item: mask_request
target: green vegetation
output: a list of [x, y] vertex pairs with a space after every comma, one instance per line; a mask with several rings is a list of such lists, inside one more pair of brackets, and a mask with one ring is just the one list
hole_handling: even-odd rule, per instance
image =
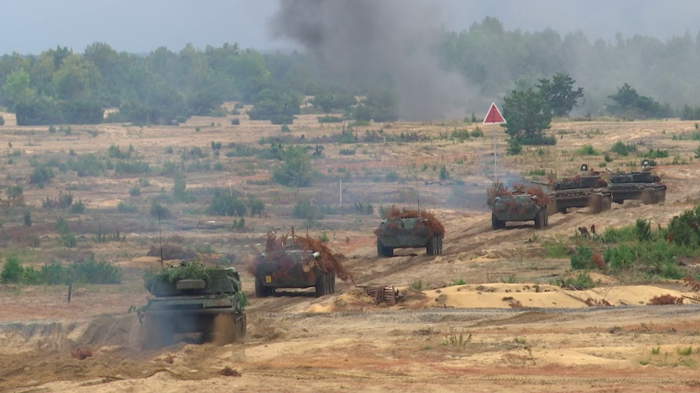
[[374, 214], [375, 206], [370, 203], [361, 203], [359, 202], [354, 204], [353, 209], [355, 213], [363, 215], [372, 215]]
[[627, 156], [632, 152], [637, 152], [637, 147], [636, 145], [632, 143], [626, 144], [621, 141], [617, 141], [611, 148], [610, 151], [615, 153], [621, 156]]
[[667, 103], [664, 107], [650, 97], [639, 95], [636, 90], [626, 83], [622, 87], [618, 87], [618, 93], [608, 96], [613, 102], [613, 104], [608, 105], [608, 110], [615, 116], [634, 119], [635, 118], [666, 118], [671, 117], [675, 114]]
[[575, 277], [571, 277], [561, 280], [560, 285], [563, 288], [578, 290], [585, 290], [593, 288], [597, 285], [596, 284], [587, 272], [580, 272]]
[[282, 151], [281, 156], [283, 164], [273, 172], [272, 181], [276, 183], [290, 187], [306, 187], [311, 185], [314, 171], [311, 165], [311, 161], [310, 157], [302, 147], [296, 146], [290, 146]]
[[103, 260], [96, 262], [92, 256], [85, 262], [73, 262], [67, 268], [56, 262], [44, 265], [39, 271], [30, 266], [26, 267], [21, 265], [19, 259], [15, 256], [8, 256], [0, 274], [1, 282], [7, 284], [11, 283], [15, 284], [36, 285], [55, 285], [71, 283], [90, 284], [119, 284], [121, 281], [122, 271], [120, 267], [113, 266], [109, 263]]
[[555, 145], [556, 139], [552, 137], [545, 137], [544, 130], [549, 129], [551, 125], [552, 111], [547, 102], [540, 92], [530, 89], [523, 91], [513, 90], [510, 96], [504, 98], [503, 115], [508, 122], [502, 125], [511, 139], [525, 145]]
[[553, 74], [551, 82], [549, 79], [539, 79], [539, 84], [537, 87], [542, 95], [545, 99], [550, 107], [554, 116], [568, 116], [569, 112], [577, 105], [577, 100], [584, 97], [583, 88], [578, 87], [575, 91], [573, 88], [575, 81], [568, 75], [560, 73]]
[[324, 218], [324, 214], [322, 213], [317, 205], [313, 204], [308, 200], [300, 201], [295, 204], [293, 211], [293, 215], [295, 218], [304, 219], [311, 221], [320, 220]]
[[119, 213], [134, 213], [138, 211], [138, 209], [136, 205], [123, 202], [119, 202], [117, 206], [117, 209]]
[[593, 146], [589, 145], [585, 145], [575, 151], [574, 154], [584, 156], [596, 156], [601, 154], [601, 153], [594, 149]]
[[236, 194], [222, 189], [216, 189], [209, 207], [207, 210], [208, 214], [220, 216], [236, 216], [241, 217], [245, 216], [247, 209], [246, 203], [240, 199]]
[[356, 153], [356, 149], [340, 149], [339, 154], [342, 155], [348, 156], [349, 155], [355, 155]]

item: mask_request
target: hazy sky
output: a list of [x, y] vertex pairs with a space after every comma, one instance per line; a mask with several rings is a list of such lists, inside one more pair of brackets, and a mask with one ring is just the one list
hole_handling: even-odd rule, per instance
[[[268, 31], [269, 18], [277, 7], [277, 0], [3, 0], [0, 28], [0, 53], [37, 53], [57, 45], [68, 46], [81, 53], [88, 44], [97, 41], [106, 42], [118, 50], [140, 53], [149, 52], [162, 45], [178, 51], [189, 41], [199, 48], [209, 44], [218, 46], [226, 42], [237, 42], [244, 47], [254, 47], [264, 50], [287, 48], [289, 43], [272, 40]], [[694, 39], [700, 27], [696, 20], [700, 14], [700, 1], [693, 0], [438, 0], [429, 1], [441, 8], [445, 25], [448, 29], [461, 30], [487, 16], [494, 16], [500, 19], [508, 30], [519, 28], [531, 31], [551, 27], [564, 34], [581, 28], [590, 39], [600, 38], [612, 40], [618, 31], [627, 37], [636, 33], [647, 34], [663, 39], [689, 31]]]

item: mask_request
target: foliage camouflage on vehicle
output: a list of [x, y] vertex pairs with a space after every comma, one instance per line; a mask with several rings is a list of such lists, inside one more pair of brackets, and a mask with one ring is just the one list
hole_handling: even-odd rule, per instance
[[498, 180], [487, 192], [487, 203], [492, 207], [492, 226], [493, 230], [505, 228], [506, 222], [513, 221], [527, 221], [534, 220], [536, 228], [542, 228], [548, 226], [548, 212], [549, 196], [538, 187], [531, 187], [527, 188], [523, 185], [519, 184], [514, 185], [511, 191]]
[[272, 232], [268, 234], [265, 252], [258, 255], [249, 267], [249, 272], [255, 276], [255, 289], [256, 297], [266, 297], [272, 294], [279, 288], [305, 288], [314, 287], [317, 297], [334, 293], [336, 276], [344, 281], [352, 280], [352, 276], [343, 266], [336, 256], [320, 241], [307, 237], [297, 237], [293, 233], [289, 236], [276, 237]]
[[[144, 323], [146, 332], [145, 344], [154, 348], [171, 344], [174, 334], [191, 333], [202, 333], [206, 342], [216, 334], [217, 342], [226, 343], [242, 339], [245, 335], [246, 329], [245, 308], [248, 302], [242, 289], [239, 273], [232, 267], [207, 267], [199, 262], [184, 262], [177, 266], [168, 266], [160, 272], [147, 271], [144, 277], [144, 285], [153, 297], [149, 298], [147, 305], [138, 310], [139, 320]], [[215, 325], [220, 326], [215, 332]]]
[[437, 255], [442, 253], [442, 247], [445, 230], [443, 226], [432, 213], [422, 210], [399, 209], [392, 205], [385, 213], [384, 218], [378, 227], [374, 232], [377, 237], [377, 252], [380, 257], [392, 257], [395, 248], [420, 248], [425, 247], [427, 255]]

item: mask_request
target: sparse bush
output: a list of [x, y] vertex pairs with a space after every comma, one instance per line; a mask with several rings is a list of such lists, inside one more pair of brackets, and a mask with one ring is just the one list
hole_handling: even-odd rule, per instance
[[477, 126], [474, 130], [470, 133], [471, 137], [476, 138], [483, 137], [484, 135], [483, 131]]
[[549, 239], [542, 244], [542, 248], [544, 249], [544, 258], [566, 258], [570, 256], [570, 251], [564, 242], [558, 239]]
[[372, 215], [374, 214], [375, 206], [369, 203], [359, 203], [359, 202], [354, 204], [354, 209], [355, 213], [365, 215]]
[[641, 242], [649, 241], [652, 235], [651, 230], [650, 222], [644, 219], [638, 218], [635, 224], [635, 232], [638, 240]]
[[642, 155], [642, 157], [650, 159], [665, 158], [669, 157], [669, 153], [668, 150], [657, 149], [657, 150], [650, 148], [648, 152]]
[[50, 134], [54, 134], [56, 131], [56, 127], [54, 125], [50, 125], [48, 129], [48, 130]]
[[31, 227], [32, 223], [32, 221], [31, 212], [27, 210], [23, 215], [23, 221], [25, 226], [27, 227]]
[[581, 155], [594, 156], [599, 155], [601, 154], [590, 145], [584, 145], [575, 151], [576, 156], [577, 155]]
[[158, 202], [154, 200], [150, 209], [150, 215], [155, 218], [161, 220], [166, 220], [172, 218], [172, 216], [169, 210]]
[[313, 204], [308, 200], [300, 201], [295, 204], [293, 211], [293, 215], [295, 218], [302, 219], [310, 220], [310, 221], [323, 219], [324, 217], [317, 205]]
[[30, 184], [35, 184], [43, 188], [44, 184], [49, 183], [55, 174], [51, 169], [44, 165], [38, 165], [34, 167], [34, 168], [29, 181]]
[[328, 243], [330, 240], [328, 236], [327, 230], [323, 230], [319, 236], [318, 239], [323, 243]]
[[84, 213], [85, 209], [85, 203], [81, 200], [79, 198], [79, 200], [71, 205], [68, 210], [69, 214], [80, 214]]
[[637, 147], [636, 145], [632, 143], [626, 144], [621, 141], [617, 141], [611, 148], [610, 151], [615, 153], [621, 156], [628, 156], [630, 152], [635, 152], [637, 151]]
[[273, 172], [272, 180], [276, 183], [290, 187], [306, 187], [311, 185], [314, 173], [309, 156], [303, 148], [294, 146], [290, 146], [281, 152], [283, 164]]
[[133, 197], [137, 197], [141, 195], [141, 189], [139, 185], [132, 187], [129, 190], [129, 195]]
[[281, 127], [280, 131], [284, 133], [288, 133], [291, 132], [291, 131], [287, 124], [282, 124]]
[[122, 151], [119, 147], [115, 145], [111, 145], [108, 150], [108, 157], [118, 159], [129, 159], [136, 156], [136, 152], [132, 145], [129, 145], [129, 147], [126, 151]]
[[439, 180], [444, 181], [444, 180], [448, 180], [450, 177], [449, 173], [447, 170], [445, 165], [444, 165], [440, 168], [439, 175]]
[[240, 125], [240, 120], [237, 118], [235, 118], [231, 120], [231, 125], [235, 125], [236, 126]]
[[422, 280], [418, 280], [411, 283], [410, 282], [410, 287], [413, 289], [418, 290], [422, 290], [423, 285], [422, 284]]
[[101, 225], [93, 237], [93, 241], [96, 243], [106, 243], [115, 241], [120, 242], [125, 241], [126, 237], [121, 235], [119, 229], [115, 229], [115, 233], [111, 233], [103, 232]]
[[133, 204], [129, 204], [120, 201], [117, 206], [117, 209], [119, 213], [134, 213], [138, 211], [137, 205]]
[[2, 278], [2, 282], [6, 284], [10, 283], [19, 283], [22, 279], [23, 272], [23, 268], [20, 263], [18, 258], [15, 256], [7, 256], [5, 265], [0, 273], [0, 278]]
[[636, 255], [633, 249], [626, 245], [622, 245], [612, 248], [607, 248], [603, 254], [604, 260], [611, 271], [619, 271], [628, 269], [633, 267], [634, 262], [636, 259]]
[[265, 205], [261, 198], [256, 196], [250, 195], [248, 197], [248, 209], [252, 218], [257, 214], [260, 218], [261, 217], [265, 207]]
[[518, 140], [514, 139], [508, 139], [508, 146], [506, 150], [508, 155], [520, 155], [522, 151], [522, 146], [520, 142]]
[[572, 278], [571, 277], [561, 280], [560, 286], [563, 288], [578, 290], [585, 290], [593, 288], [597, 285], [596, 284], [587, 272], [578, 273], [576, 277]]
[[91, 284], [121, 284], [122, 269], [103, 260], [96, 262], [92, 256], [86, 262], [74, 262], [69, 265], [68, 270], [70, 278], [72, 282]]
[[186, 181], [184, 177], [177, 174], [174, 178], [174, 184], [172, 189], [173, 199], [177, 202], [187, 203], [191, 203], [195, 201], [194, 195], [191, 191], [186, 189], [187, 188]]
[[3, 126], [5, 123], [4, 117], [2, 116], [0, 116], [0, 126]]
[[400, 177], [397, 172], [391, 171], [384, 176], [384, 181], [387, 182], [396, 182], [400, 180]]
[[593, 256], [592, 250], [590, 248], [583, 246], [577, 246], [575, 250], [575, 254], [571, 255], [570, 260], [572, 269], [577, 270], [591, 270], [595, 268], [591, 261]]
[[343, 121], [342, 117], [326, 115], [326, 116], [321, 117], [317, 117], [319, 123], [340, 123]]
[[73, 203], [73, 195], [70, 193], [64, 194], [60, 190], [59, 196], [55, 198], [50, 198], [48, 195], [45, 200], [42, 201], [42, 207], [46, 209], [65, 209], [70, 207]]
[[77, 242], [77, 239], [72, 233], [68, 232], [67, 233], [61, 234], [58, 239], [59, 244], [63, 246], [68, 248], [72, 248], [76, 246]]
[[247, 209], [246, 203], [239, 199], [237, 195], [222, 189], [216, 189], [213, 196], [211, 203], [207, 210], [207, 214], [219, 216], [237, 216], [241, 217], [245, 216]]
[[342, 155], [347, 156], [351, 155], [355, 155], [356, 151], [356, 149], [340, 149], [339, 154]]
[[115, 173], [120, 174], [145, 174], [150, 172], [150, 166], [147, 162], [141, 161], [123, 161], [121, 160], [116, 162], [115, 167]]
[[212, 141], [211, 144], [211, 148], [216, 151], [221, 149], [222, 145], [222, 142], [216, 142]]

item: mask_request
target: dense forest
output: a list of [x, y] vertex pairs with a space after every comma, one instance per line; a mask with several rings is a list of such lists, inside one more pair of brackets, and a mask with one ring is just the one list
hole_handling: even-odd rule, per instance
[[[178, 52], [161, 47], [146, 55], [118, 52], [105, 43], [93, 43], [80, 54], [61, 46], [35, 55], [6, 54], [0, 58], [0, 103], [9, 111], [16, 112], [19, 124], [93, 123], [102, 121], [105, 107], [120, 107], [120, 112], [108, 116], [107, 121], [168, 124], [178, 123], [193, 115], [217, 114], [221, 102], [234, 100], [255, 105], [250, 118], [271, 120], [276, 123], [290, 123], [299, 110], [301, 98], [307, 95], [316, 96], [315, 107], [321, 112], [344, 111], [357, 118], [384, 121], [397, 119], [396, 81], [390, 75], [336, 75], [323, 66], [323, 60], [312, 53], [264, 54], [252, 49], [242, 49], [236, 44], [198, 49], [189, 44]], [[688, 34], [664, 42], [649, 36], [619, 37], [613, 42], [589, 41], [583, 32], [562, 35], [550, 29], [538, 32], [506, 31], [496, 18], [487, 18], [462, 32], [443, 31], [432, 51], [445, 71], [460, 74], [469, 86], [470, 107], [465, 107], [463, 115], [483, 112], [482, 102], [501, 101], [510, 91], [532, 89], [541, 78], [548, 78], [557, 73], [569, 74], [583, 90], [583, 98], [578, 102], [577, 115], [622, 115], [620, 106], [611, 97], [632, 92], [643, 106], [656, 108], [644, 117], [691, 116], [700, 113], [700, 79], [696, 76], [700, 65], [700, 35], [694, 39]], [[368, 96], [366, 103], [356, 106], [354, 95]]]

